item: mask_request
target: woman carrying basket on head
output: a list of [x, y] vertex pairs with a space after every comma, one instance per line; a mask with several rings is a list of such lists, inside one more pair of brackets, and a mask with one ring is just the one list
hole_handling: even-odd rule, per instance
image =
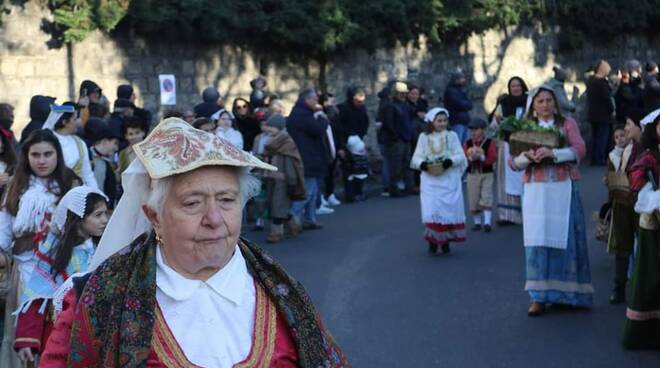
[[437, 107], [430, 110], [425, 117], [426, 126], [419, 139], [411, 161], [411, 168], [422, 171], [420, 187], [420, 192], [422, 218], [425, 228], [424, 236], [429, 245], [429, 252], [435, 254], [440, 245], [443, 253], [448, 253], [450, 249], [450, 242], [463, 242], [465, 238], [465, 217], [462, 184], [462, 176], [467, 166], [467, 160], [457, 134], [448, 130], [449, 114], [447, 109]]
[[553, 90], [545, 85], [530, 92], [527, 105], [527, 115], [536, 127], [548, 130], [556, 129], [566, 142], [565, 146], [552, 149], [545, 146], [513, 153], [514, 141], [512, 136], [509, 142], [512, 149], [512, 158], [509, 162], [514, 170], [524, 170], [523, 227], [527, 277], [525, 288], [532, 300], [527, 315], [538, 316], [544, 312], [546, 304], [556, 304], [580, 307], [589, 307], [592, 303], [593, 290], [589, 264], [584, 215], [577, 183], [580, 177], [577, 163], [585, 156], [585, 145], [576, 122], [571, 118], [565, 118], [561, 115]]

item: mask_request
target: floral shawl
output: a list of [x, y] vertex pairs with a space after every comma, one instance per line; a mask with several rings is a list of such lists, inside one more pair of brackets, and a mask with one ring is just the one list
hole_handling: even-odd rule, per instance
[[[77, 313], [72, 325], [71, 344], [68, 367], [102, 366], [107, 367], [144, 367], [151, 348], [152, 332], [154, 324], [156, 301], [156, 244], [154, 232], [140, 236], [121, 252], [106, 261], [84, 279], [73, 279], [80, 296]], [[257, 282], [262, 285], [285, 318], [297, 347], [300, 367], [349, 367], [346, 359], [329, 332], [323, 325], [309, 297], [301, 285], [287, 274], [281, 266], [259, 248], [242, 239], [239, 245], [251, 273]]]

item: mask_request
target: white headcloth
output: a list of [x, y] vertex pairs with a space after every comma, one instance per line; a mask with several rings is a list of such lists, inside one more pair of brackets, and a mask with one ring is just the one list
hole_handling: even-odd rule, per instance
[[82, 219], [84, 217], [88, 194], [93, 193], [99, 194], [108, 202], [108, 197], [103, 192], [98, 189], [86, 186], [79, 186], [71, 189], [64, 195], [55, 209], [51, 223], [51, 227], [58, 233], [61, 234], [64, 228], [67, 218], [68, 211], [72, 212]]
[[426, 123], [431, 123], [434, 121], [438, 114], [442, 113], [446, 114], [447, 117], [449, 117], [449, 113], [447, 109], [440, 107], [436, 107], [434, 108], [433, 108], [427, 112], [424, 119]]

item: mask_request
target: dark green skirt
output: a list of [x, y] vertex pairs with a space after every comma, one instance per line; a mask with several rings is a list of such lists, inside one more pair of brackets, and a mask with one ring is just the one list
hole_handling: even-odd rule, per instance
[[639, 222], [639, 217], [635, 211], [633, 206], [620, 203], [615, 200], [612, 207], [612, 220], [608, 243], [608, 252], [612, 254], [628, 254], [632, 253], [635, 237]]
[[635, 258], [633, 275], [630, 286], [630, 296], [626, 313], [626, 319], [624, 331], [623, 346], [627, 349], [660, 349], [660, 260], [658, 256], [658, 231], [639, 229], [639, 247]]

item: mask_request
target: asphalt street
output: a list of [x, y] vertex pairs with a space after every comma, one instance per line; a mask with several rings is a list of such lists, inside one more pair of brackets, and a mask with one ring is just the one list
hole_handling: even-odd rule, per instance
[[469, 232], [467, 242], [453, 247], [453, 252], [447, 256], [428, 256], [422, 236], [419, 196], [393, 199], [374, 197], [363, 203], [341, 205], [334, 214], [319, 217], [325, 229], [306, 232], [296, 239], [273, 245], [265, 244], [266, 233], [247, 232], [247, 237], [259, 243], [286, 267], [291, 274], [305, 285], [327, 324], [354, 367], [628, 367], [660, 367], [660, 352], [644, 351], [623, 351], [620, 344], [626, 306], [611, 306], [608, 302], [613, 272], [613, 258], [606, 253], [605, 244], [594, 240], [591, 216], [605, 199], [606, 191], [599, 179], [604, 169], [584, 167], [580, 186], [587, 222], [593, 283], [596, 291], [593, 309], [580, 311], [551, 311], [539, 318], [527, 317], [528, 298], [523, 289], [525, 274], [521, 227], [495, 228], [491, 234]]

